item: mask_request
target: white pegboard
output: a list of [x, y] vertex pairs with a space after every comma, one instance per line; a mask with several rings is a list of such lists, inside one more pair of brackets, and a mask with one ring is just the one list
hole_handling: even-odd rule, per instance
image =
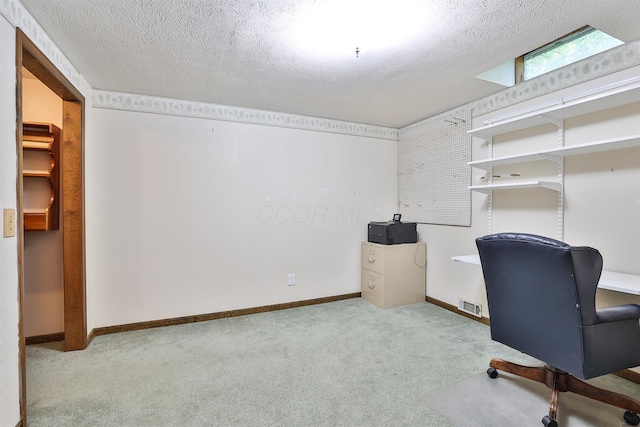
[[404, 129], [400, 132], [399, 153], [399, 209], [404, 221], [445, 225], [470, 226], [471, 220], [471, 196], [469, 187], [471, 180], [471, 167], [467, 164], [471, 159], [471, 137], [467, 132], [471, 126], [471, 111], [457, 111], [450, 115], [444, 115]]

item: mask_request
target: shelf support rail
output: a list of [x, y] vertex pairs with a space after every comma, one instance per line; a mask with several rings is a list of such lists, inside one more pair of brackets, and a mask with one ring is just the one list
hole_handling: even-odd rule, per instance
[[[557, 239], [563, 241], [564, 231], [563, 221], [564, 213], [564, 159], [561, 157], [550, 155], [546, 155], [542, 154], [541, 156], [546, 159], [551, 160], [556, 162], [558, 166], [557, 175], [557, 181], [560, 185], [560, 189], [558, 193], [557, 212]], [[555, 125], [558, 128], [557, 133], [557, 146], [562, 149], [565, 145], [565, 134], [564, 119], [560, 119], [549, 115], [540, 114], [539, 117], [544, 120]]]
[[[493, 191], [490, 189], [487, 194], [487, 227], [488, 231], [487, 234], [493, 234], [492, 219], [492, 195]], [[488, 157], [489, 159], [493, 158], [492, 150], [493, 146], [493, 136], [491, 136], [487, 139], [486, 139], [488, 147]], [[493, 165], [490, 165], [488, 169], [488, 184], [491, 185], [493, 184]]]
[[[557, 212], [557, 239], [564, 242], [564, 157], [559, 157], [557, 163], [557, 181], [560, 185], [560, 189], [558, 193]], [[564, 120], [551, 117], [545, 117], [545, 119], [553, 123], [558, 127], [557, 138], [557, 144], [559, 148], [565, 147], [565, 133]]]
[[557, 237], [559, 241], [564, 241], [564, 176], [563, 167], [564, 161], [562, 158], [558, 164], [558, 181], [560, 184], [560, 189], [558, 193], [557, 222]]

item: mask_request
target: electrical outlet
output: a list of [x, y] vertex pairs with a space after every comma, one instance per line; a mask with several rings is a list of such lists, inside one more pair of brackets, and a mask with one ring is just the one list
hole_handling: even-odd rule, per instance
[[16, 213], [15, 209], [3, 209], [3, 237], [5, 238], [10, 237], [14, 237], [16, 232]]
[[291, 286], [295, 285], [295, 274], [288, 274], [288, 285]]

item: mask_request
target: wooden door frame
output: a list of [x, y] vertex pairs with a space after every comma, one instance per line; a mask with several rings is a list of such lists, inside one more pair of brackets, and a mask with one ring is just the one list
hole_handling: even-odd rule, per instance
[[20, 402], [21, 424], [26, 426], [26, 375], [25, 340], [23, 320], [24, 308], [24, 243], [22, 179], [23, 162], [22, 153], [22, 66], [26, 68], [63, 100], [63, 126], [60, 144], [60, 203], [63, 240], [64, 332], [65, 351], [85, 349], [88, 343], [86, 309], [84, 182], [84, 122], [85, 98], [18, 27], [16, 33], [16, 135], [18, 164], [17, 201], [19, 224], [18, 231], [18, 269], [20, 388]]

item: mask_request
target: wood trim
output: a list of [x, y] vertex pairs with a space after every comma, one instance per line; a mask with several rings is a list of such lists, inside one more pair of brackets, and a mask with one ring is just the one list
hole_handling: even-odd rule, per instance
[[93, 328], [88, 335], [87, 340], [87, 346], [89, 346], [91, 342], [92, 342], [96, 335], [95, 336], [95, 331]]
[[84, 181], [83, 106], [81, 102], [73, 102], [65, 100], [63, 104], [63, 119], [61, 157], [61, 186], [63, 234], [64, 310], [65, 351], [81, 350], [87, 347], [87, 333], [85, 251]]
[[516, 58], [515, 59], [514, 69], [515, 75], [515, 83], [516, 85], [525, 81], [524, 78], [524, 67], [525, 63], [524, 59], [524, 55], [521, 56]]
[[24, 232], [23, 222], [24, 220], [23, 209], [23, 150], [22, 131], [23, 127], [22, 118], [22, 89], [23, 43], [25, 38], [18, 28], [16, 35], [16, 139], [17, 161], [17, 180], [16, 184], [17, 198], [17, 217], [18, 257], [18, 296], [19, 316], [18, 321], [19, 355], [19, 402], [20, 420], [19, 425], [27, 425], [26, 402], [26, 357], [23, 309], [24, 305]]
[[[63, 100], [63, 126], [60, 144], [60, 165], [61, 179], [59, 196], [61, 200], [63, 229], [64, 297], [65, 351], [85, 349], [87, 345], [86, 294], [84, 218], [84, 139], [84, 97], [22, 31], [17, 28], [17, 56], [20, 56], [19, 68], [20, 76], [23, 65]], [[22, 111], [20, 103], [18, 110], [21, 117]], [[21, 88], [21, 77], [17, 86]]]
[[[23, 217], [24, 213], [22, 195], [23, 190], [22, 173], [23, 168], [22, 151], [22, 124], [23, 120], [22, 85], [22, 70], [23, 66], [31, 72], [63, 100], [78, 105], [68, 111], [75, 111], [78, 130], [73, 133], [74, 149], [80, 153], [68, 153], [83, 162], [84, 130], [84, 97], [21, 30], [16, 27], [16, 133], [18, 165], [17, 196], [17, 207], [20, 220], [18, 234], [18, 292], [19, 314], [18, 324], [19, 348], [19, 397], [21, 425], [27, 425], [26, 361], [25, 356], [26, 340], [24, 334], [24, 242]], [[67, 317], [78, 316], [69, 321], [73, 326], [65, 334], [65, 341], [70, 340], [71, 346], [67, 349], [78, 349], [85, 348], [87, 342], [85, 278], [84, 213], [83, 198], [84, 188], [80, 187], [75, 190], [81, 194], [80, 202], [62, 197], [63, 203], [71, 203], [71, 209], [74, 209], [74, 219], [82, 218], [81, 222], [70, 229], [72, 233], [67, 236], [67, 230], [63, 230], [64, 248], [65, 253], [72, 253], [72, 259], [63, 259], [65, 274], [65, 329], [67, 325]], [[66, 274], [75, 268], [70, 276], [75, 284], [71, 290], [75, 303], [67, 308], [67, 279]], [[66, 157], [63, 145], [61, 157]], [[80, 235], [77, 231], [77, 226], [81, 228]], [[82, 170], [79, 174], [82, 180], [83, 174]], [[85, 313], [84, 317], [77, 313]], [[77, 262], [81, 257], [82, 263]], [[75, 245], [69, 249], [68, 245]], [[61, 192], [66, 191], [62, 187]]]
[[199, 322], [267, 312], [320, 304], [348, 299], [361, 297], [361, 292], [353, 293], [300, 301], [257, 307], [220, 312], [197, 315], [135, 323], [96, 328], [92, 330], [90, 335], [91, 339], [97, 336], [146, 329], [176, 325]]
[[56, 333], [36, 336], [26, 337], [25, 340], [26, 345], [34, 345], [55, 342], [64, 341], [65, 336], [64, 331], [60, 333]]
[[21, 64], [32, 73], [63, 100], [70, 101], [75, 101], [84, 103], [84, 97], [66, 77], [55, 66], [25, 34], [17, 27], [17, 38], [20, 42], [19, 48], [16, 53], [21, 56]]
[[449, 311], [453, 312], [462, 316], [470, 319], [484, 324], [489, 326], [489, 318], [484, 317], [480, 318], [467, 313], [461, 311], [455, 306], [433, 298], [426, 296], [426, 301], [432, 304], [436, 305]]

